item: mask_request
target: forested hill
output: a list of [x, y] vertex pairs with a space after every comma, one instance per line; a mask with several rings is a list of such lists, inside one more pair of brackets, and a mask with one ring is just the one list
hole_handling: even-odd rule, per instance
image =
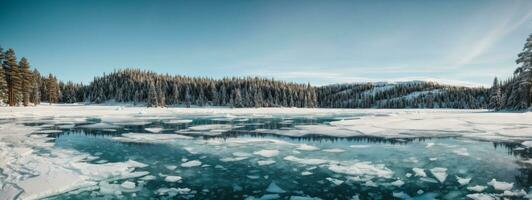
[[474, 108], [486, 108], [489, 91], [484, 88], [474, 88], [443, 85], [432, 82], [417, 81], [397, 83], [372, 83], [333, 85], [316, 87], [307, 84], [298, 84], [261, 78], [233, 78], [217, 79], [162, 75], [151, 72], [134, 69], [117, 70], [110, 74], [95, 78], [89, 86], [76, 85], [71, 83], [65, 84], [60, 83], [60, 94], [59, 101], [64, 102], [87, 102], [100, 103], [108, 101], [127, 102], [132, 102], [136, 104], [152, 106], [171, 106], [175, 105], [188, 106], [194, 105], [201, 106], [263, 107], [315, 107], [338, 108]]
[[[207, 78], [195, 78], [180, 76], [160, 75], [155, 73], [133, 69], [125, 69], [116, 71], [108, 75], [96, 78], [89, 86], [79, 88], [77, 97], [83, 97], [82, 101], [86, 101], [98, 103], [110, 100], [121, 102], [125, 102], [146, 103], [150, 106], [185, 105], [186, 106], [194, 105], [203, 106], [207, 105], [212, 106], [257, 107], [317, 107], [317, 96], [315, 88], [309, 85], [291, 83], [260, 78], [226, 78], [218, 80]], [[70, 100], [64, 99], [72, 102], [82, 100], [80, 99]]]
[[336, 84], [317, 88], [318, 92], [318, 106], [330, 108], [449, 108], [472, 109], [487, 108], [489, 97], [489, 89], [481, 87], [469, 87], [445, 85], [434, 82], [420, 81], [406, 81], [408, 82], [384, 83]]

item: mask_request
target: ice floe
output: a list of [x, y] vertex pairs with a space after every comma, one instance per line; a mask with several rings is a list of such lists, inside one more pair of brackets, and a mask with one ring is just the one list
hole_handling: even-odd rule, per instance
[[285, 193], [286, 191], [280, 187], [274, 182], [271, 182], [268, 187], [267, 186], [266, 192], [273, 193]]
[[270, 165], [275, 163], [277, 161], [271, 160], [261, 160], [257, 161], [257, 164], [260, 166]]
[[468, 190], [476, 192], [481, 192], [485, 190], [486, 189], [488, 188], [485, 186], [477, 185], [475, 186], [467, 187]]
[[447, 176], [447, 169], [445, 168], [438, 167], [430, 169], [430, 171], [435, 178], [441, 183], [442, 183], [446, 180]]
[[420, 168], [413, 168], [412, 170], [415, 174], [415, 176], [426, 177], [427, 175], [425, 172], [425, 170]]
[[181, 180], [183, 178], [179, 176], [166, 176], [164, 180], [167, 182], [177, 182]]
[[302, 144], [300, 145], [296, 148], [297, 150], [306, 151], [314, 151], [319, 150], [319, 148], [311, 145], [306, 144]]
[[457, 176], [456, 177], [457, 181], [460, 185], [464, 186], [462, 185], [466, 185], [470, 183], [469, 182], [471, 181], [471, 178], [464, 178]]
[[258, 155], [264, 157], [274, 157], [278, 155], [279, 155], [279, 151], [274, 149], [271, 150], [267, 149], [263, 149], [265, 150], [261, 150], [253, 152], [253, 154]]
[[189, 161], [181, 164], [181, 167], [187, 167], [187, 168], [199, 166], [202, 164], [201, 161], [197, 160], [191, 160], [193, 161]]
[[157, 127], [154, 127], [150, 128], [145, 128], [146, 131], [153, 133], [158, 133], [164, 130], [163, 128]]
[[501, 181], [497, 181], [496, 179], [492, 179], [491, 181], [487, 183], [487, 184], [491, 186], [496, 190], [504, 191], [505, 190], [510, 190], [512, 189], [514, 184], [512, 183], [505, 182]]
[[332, 153], [341, 153], [346, 151], [344, 149], [336, 148], [332, 148], [330, 149], [324, 149], [321, 151]]

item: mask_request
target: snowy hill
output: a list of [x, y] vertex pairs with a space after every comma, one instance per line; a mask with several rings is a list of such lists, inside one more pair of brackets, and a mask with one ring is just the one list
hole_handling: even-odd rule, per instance
[[481, 87], [458, 86], [441, 84], [433, 81], [406, 81], [402, 82], [376, 82], [348, 84], [337, 84], [325, 86], [318, 88], [319, 107], [354, 108], [485, 108], [488, 99], [489, 89]]

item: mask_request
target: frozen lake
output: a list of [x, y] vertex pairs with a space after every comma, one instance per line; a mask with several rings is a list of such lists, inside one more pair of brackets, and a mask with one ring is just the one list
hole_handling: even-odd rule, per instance
[[113, 199], [117, 198], [138, 199], [391, 199], [527, 199], [532, 182], [532, 150], [531, 113], [491, 113], [483, 111], [439, 110], [341, 110], [319, 109], [161, 109], [127, 108], [108, 106], [42, 106], [35, 108], [1, 108], [0, 127], [0, 199], [42, 199]]

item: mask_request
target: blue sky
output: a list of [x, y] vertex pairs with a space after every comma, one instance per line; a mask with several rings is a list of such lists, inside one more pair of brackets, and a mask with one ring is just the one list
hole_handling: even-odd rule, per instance
[[0, 45], [5, 48], [14, 48], [19, 58], [23, 56], [28, 57], [32, 65], [44, 73], [54, 73], [61, 79], [88, 82], [94, 77], [118, 68], [133, 67], [165, 73], [219, 78], [227, 76], [261, 76], [320, 85], [341, 82], [423, 79], [429, 78], [490, 85], [494, 76], [509, 77], [516, 66], [514, 61], [526, 38], [532, 31], [532, 1], [445, 0], [370, 1], [266, 0], [224, 1], [136, 1], [96, 0], [90, 1], [74, 0], [0, 0]]

